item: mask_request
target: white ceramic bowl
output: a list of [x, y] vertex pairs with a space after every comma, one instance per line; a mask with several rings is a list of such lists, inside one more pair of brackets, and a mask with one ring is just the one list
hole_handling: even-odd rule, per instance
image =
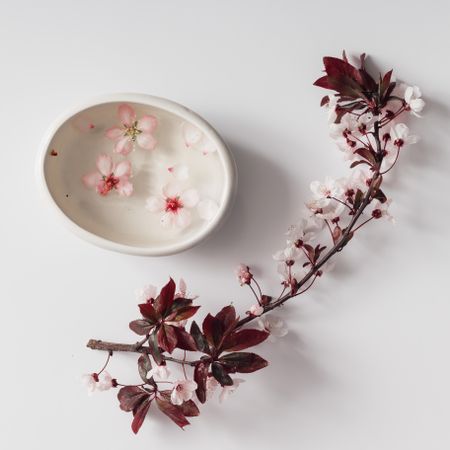
[[[194, 246], [217, 230], [232, 206], [237, 186], [237, 174], [234, 159], [221, 137], [206, 121], [186, 107], [165, 99], [143, 94], [116, 94], [97, 98], [64, 115], [51, 127], [43, 141], [38, 160], [38, 177], [45, 196], [58, 214], [74, 233], [87, 241], [110, 250], [136, 255], [159, 256], [181, 252]], [[169, 165], [178, 163], [177, 158], [190, 165], [202, 197], [213, 198], [217, 208], [215, 215], [207, 220], [199, 219], [194, 210], [192, 225], [180, 231], [160, 229], [160, 217], [152, 215], [145, 207], [146, 197], [155, 194], [155, 181], [168, 178], [166, 170]], [[136, 110], [138, 117], [146, 113], [157, 117], [158, 125], [154, 135], [158, 143], [154, 151], [138, 148], [125, 157], [113, 152], [114, 142], [105, 137], [105, 129], [118, 124], [117, 110], [120, 104], [128, 104]], [[83, 175], [95, 169], [97, 156], [102, 153], [110, 155], [116, 161], [128, 159], [132, 162], [134, 191], [131, 197], [124, 197], [114, 192], [104, 196], [99, 195], [94, 189], [90, 190], [81, 182]], [[207, 145], [216, 151], [207, 155], [202, 154], [201, 149], [187, 148], [182, 136], [181, 128], [186, 124], [198, 129]]]

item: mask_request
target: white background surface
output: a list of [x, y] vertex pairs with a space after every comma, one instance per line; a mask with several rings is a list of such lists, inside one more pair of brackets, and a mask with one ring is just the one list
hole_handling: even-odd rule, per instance
[[[448, 261], [449, 250], [449, 147], [448, 10], [443, 2], [374, 2], [164, 1], [2, 1], [0, 21], [1, 83], [0, 87], [1, 161], [1, 313], [0, 317], [1, 369], [0, 447], [6, 449], [132, 449], [157, 448], [214, 449], [274, 448], [318, 450], [445, 449], [450, 447], [449, 406], [450, 397]], [[310, 180], [346, 173], [346, 167], [327, 137], [326, 115], [318, 105], [323, 92], [311, 84], [320, 74], [323, 54], [339, 55], [343, 47], [354, 53], [366, 51], [383, 71], [394, 67], [398, 77], [422, 87], [428, 107], [424, 119], [411, 125], [423, 141], [405, 153], [398, 170], [390, 177], [388, 193], [396, 200], [397, 226], [379, 222], [362, 233], [341, 255], [338, 269], [299, 302], [283, 309], [291, 334], [275, 345], [264, 344], [258, 351], [272, 362], [268, 369], [246, 377], [247, 381], [225, 406], [210, 404], [184, 433], [154, 411], [136, 438], [130, 431], [131, 416], [119, 410], [114, 392], [88, 398], [79, 381], [80, 374], [100, 368], [104, 356], [83, 348], [89, 337], [134, 341], [126, 323], [138, 315], [133, 294], [135, 287], [151, 282], [161, 285], [169, 275], [186, 279], [206, 311], [214, 311], [232, 299], [244, 311], [252, 299], [236, 285], [232, 269], [242, 260], [256, 267], [269, 291], [277, 287], [272, 252], [282, 245], [283, 233], [306, 198]], [[214, 125], [232, 148], [239, 167], [240, 183], [238, 199], [230, 219], [217, 237], [177, 257], [150, 259], [115, 254], [89, 245], [69, 233], [41, 200], [34, 176], [35, 157], [42, 134], [58, 114], [96, 94], [123, 91], [145, 92], [169, 98], [191, 107]], [[116, 356], [110, 370], [130, 382], [136, 381], [132, 356]]]

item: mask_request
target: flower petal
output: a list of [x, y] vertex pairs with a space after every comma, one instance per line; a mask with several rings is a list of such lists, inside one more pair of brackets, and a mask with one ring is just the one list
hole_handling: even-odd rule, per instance
[[113, 167], [113, 163], [112, 158], [108, 155], [104, 154], [100, 154], [97, 158], [96, 165], [98, 170], [101, 174], [105, 176], [109, 176], [112, 172]]
[[146, 203], [146, 209], [150, 211], [151, 212], [159, 212], [164, 211], [166, 202], [160, 197], [155, 196], [151, 196], [147, 198]]
[[149, 133], [152, 133], [156, 128], [158, 124], [158, 121], [156, 117], [152, 115], [145, 115], [140, 119], [138, 121], [137, 128], [142, 131]]
[[121, 104], [118, 109], [118, 113], [121, 123], [129, 127], [129, 126], [134, 125], [133, 124], [136, 119], [136, 113], [135, 111], [130, 105], [126, 104]]
[[180, 185], [177, 183], [172, 183], [174, 182], [166, 184], [163, 188], [163, 193], [165, 197], [176, 197], [180, 195], [181, 191], [182, 191]]
[[205, 199], [201, 201], [198, 204], [197, 208], [199, 216], [204, 220], [212, 220], [216, 215], [218, 211], [218, 204], [214, 201], [210, 199]]
[[124, 134], [124, 130], [119, 127], [113, 127], [111, 128], [110, 128], [106, 131], [105, 136], [109, 139], [113, 140], [117, 140], [121, 138]]
[[114, 174], [116, 177], [129, 176], [131, 175], [131, 165], [130, 161], [126, 160], [123, 160], [117, 164], [114, 170]]
[[117, 141], [114, 150], [115, 152], [120, 154], [125, 155], [129, 154], [133, 149], [133, 143], [131, 139], [127, 136], [124, 136]]
[[182, 181], [187, 180], [189, 177], [189, 168], [187, 165], [181, 164], [177, 164], [173, 166], [168, 168], [168, 171], [173, 175], [175, 179]]
[[120, 195], [122, 195], [128, 197], [133, 193], [133, 187], [132, 183], [128, 180], [128, 177], [124, 176], [122, 178], [121, 176], [119, 183], [116, 185], [116, 189]]
[[201, 131], [195, 126], [192, 124], [188, 122], [184, 122], [183, 125], [183, 135], [186, 147], [190, 147], [194, 145], [200, 141], [203, 135]]
[[180, 195], [180, 199], [184, 207], [191, 208], [195, 206], [196, 206], [199, 201], [199, 196], [197, 190], [193, 188], [192, 188], [185, 191]]
[[173, 227], [175, 216], [176, 215], [171, 212], [167, 212], [163, 214], [160, 221], [163, 228], [169, 228]]
[[183, 229], [190, 225], [191, 221], [191, 213], [187, 210], [185, 208], [181, 208], [176, 214], [171, 214], [176, 217], [174, 217], [174, 222], [177, 227]]
[[102, 176], [98, 171], [87, 174], [82, 177], [83, 182], [86, 187], [91, 188], [95, 187], [102, 178]]
[[143, 132], [137, 136], [137, 142], [139, 146], [145, 149], [150, 150], [154, 149], [157, 143], [156, 139], [153, 136], [153, 135], [148, 132]]

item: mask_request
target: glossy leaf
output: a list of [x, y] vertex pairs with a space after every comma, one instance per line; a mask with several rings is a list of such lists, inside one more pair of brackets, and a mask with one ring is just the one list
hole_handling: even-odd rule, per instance
[[138, 371], [141, 378], [144, 382], [148, 382], [147, 374], [152, 367], [151, 361], [148, 355], [149, 354], [144, 353], [139, 357], [138, 362]]
[[170, 401], [163, 397], [156, 397], [156, 401], [159, 409], [181, 428], [185, 426], [190, 424], [183, 413], [182, 409], [177, 406], [172, 404]]
[[158, 344], [158, 340], [156, 331], [154, 331], [154, 332], [150, 334], [148, 342], [149, 344], [149, 349], [151, 353], [153, 358], [157, 365], [161, 365], [163, 361], [163, 357], [159, 348]]
[[134, 418], [131, 425], [132, 431], [136, 434], [137, 434], [142, 425], [145, 418], [151, 405], [151, 401], [150, 398], [148, 398], [142, 402], [133, 412]]
[[177, 336], [173, 327], [169, 325], [163, 325], [159, 327], [157, 333], [158, 343], [159, 347], [165, 351], [171, 354], [175, 348], [177, 344]]
[[127, 386], [121, 388], [118, 393], [117, 396], [120, 404], [120, 408], [124, 411], [128, 412], [132, 411], [144, 400], [149, 397], [149, 393], [145, 391], [139, 387], [135, 386]]
[[238, 353], [232, 353], [222, 356], [219, 360], [221, 364], [225, 367], [228, 372], [232, 373], [236, 372], [243, 373], [251, 373], [261, 369], [267, 366], [268, 362], [264, 359], [254, 353], [240, 352]]
[[129, 328], [134, 332], [139, 335], [144, 336], [150, 333], [150, 332], [154, 327], [148, 320], [140, 319], [139, 320], [135, 320], [129, 323]]
[[179, 348], [183, 350], [192, 351], [196, 351], [197, 347], [193, 337], [182, 328], [178, 327], [172, 327], [175, 333], [177, 341], [176, 347]]
[[163, 315], [170, 310], [174, 301], [176, 287], [175, 283], [171, 277], [168, 283], [162, 288], [160, 293], [154, 302], [154, 308], [158, 314]]
[[194, 380], [197, 384], [196, 394], [198, 398], [201, 403], [206, 403], [206, 383], [208, 375], [209, 367], [209, 363], [203, 362], [203, 361], [196, 364], [194, 371]]
[[228, 374], [224, 367], [220, 362], [214, 361], [211, 366], [213, 377], [223, 386], [229, 386], [233, 385], [233, 381], [232, 379]]
[[270, 334], [269, 332], [253, 329], [245, 329], [240, 331], [231, 333], [224, 341], [222, 346], [222, 350], [235, 351], [239, 351], [259, 344], [268, 338]]
[[191, 325], [190, 332], [190, 333], [194, 340], [198, 351], [209, 354], [209, 348], [208, 343], [206, 339], [202, 333], [199, 327], [195, 321], [193, 321]]

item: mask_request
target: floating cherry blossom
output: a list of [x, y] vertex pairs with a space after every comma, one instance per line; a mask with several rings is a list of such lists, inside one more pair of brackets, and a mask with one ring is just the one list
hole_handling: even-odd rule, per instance
[[158, 123], [156, 117], [152, 115], [145, 115], [137, 119], [135, 110], [129, 104], [121, 104], [118, 108], [118, 113], [121, 124], [111, 128], [106, 131], [106, 137], [115, 142], [114, 152], [126, 155], [130, 153], [134, 148], [135, 144], [145, 149], [150, 150], [155, 148], [157, 141], [153, 135]]
[[194, 125], [189, 122], [184, 122], [182, 125], [182, 132], [184, 141], [187, 148], [195, 148], [201, 151], [205, 155], [218, 151], [213, 143], [205, 136], [203, 132]]
[[199, 197], [197, 190], [192, 188], [188, 189], [183, 189], [178, 184], [172, 183], [168, 183], [162, 190], [162, 195], [158, 196], [151, 196], [147, 199], [146, 208], [153, 213], [163, 213], [161, 217], [161, 225], [165, 228], [176, 228], [183, 229], [189, 226], [191, 222], [191, 214], [190, 209], [194, 208], [198, 203]]
[[100, 195], [105, 196], [115, 189], [119, 194], [127, 197], [131, 195], [133, 191], [133, 186], [129, 179], [131, 176], [131, 163], [128, 161], [122, 161], [115, 165], [111, 157], [105, 154], [100, 154], [96, 160], [97, 171], [91, 173], [83, 176], [82, 180], [86, 187], [91, 188], [95, 188]]

